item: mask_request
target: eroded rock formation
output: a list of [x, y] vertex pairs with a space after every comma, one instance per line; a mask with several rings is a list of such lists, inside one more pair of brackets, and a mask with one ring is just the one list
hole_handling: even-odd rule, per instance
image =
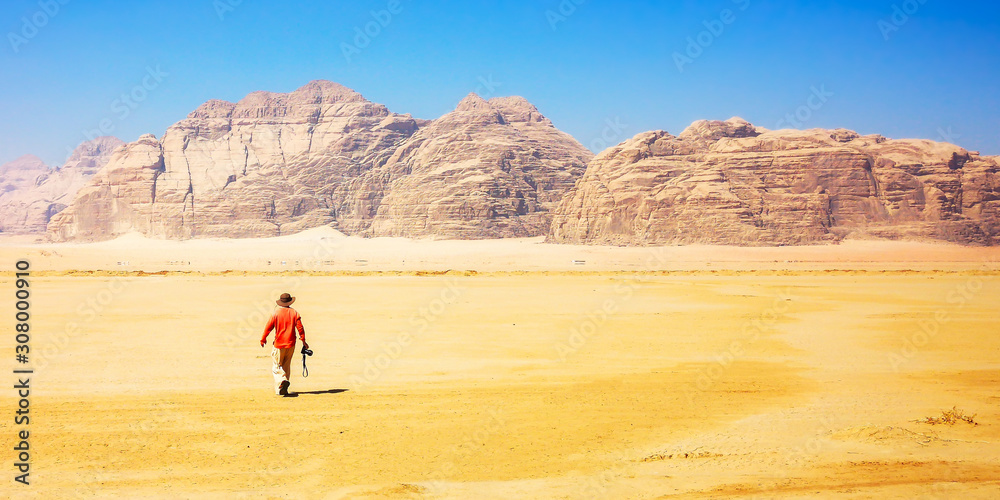
[[79, 189], [107, 163], [113, 151], [124, 143], [115, 137], [100, 137], [79, 145], [63, 166], [54, 169], [45, 165], [36, 157], [29, 155], [0, 167], [0, 231], [10, 233], [44, 233], [51, 218], [69, 205]]
[[471, 93], [455, 109], [417, 132], [386, 164], [383, 175], [390, 180], [386, 195], [379, 207], [369, 233], [376, 236], [442, 236], [462, 238], [489, 238], [542, 235], [548, 232], [552, 210], [585, 170], [586, 163], [593, 155], [571, 137], [558, 130], [527, 101], [521, 97], [495, 98], [487, 101]]
[[592, 154], [569, 136], [558, 131], [527, 102], [517, 98], [485, 100], [470, 95], [454, 112], [434, 121], [417, 120], [391, 111], [334, 82], [315, 81], [289, 94], [254, 92], [237, 103], [211, 100], [168, 129], [160, 140], [149, 134], [119, 150], [107, 166], [48, 227], [54, 239], [105, 239], [132, 231], [165, 238], [274, 236], [325, 225], [353, 234], [471, 238], [538, 235], [548, 232], [550, 211], [581, 174]]
[[760, 130], [737, 117], [726, 121], [698, 121], [676, 136], [663, 131], [644, 132], [592, 159], [584, 176], [562, 201], [553, 220], [550, 238], [558, 242], [595, 244], [644, 245], [707, 243], [733, 245], [783, 245], [837, 242], [847, 237], [901, 239], [933, 239], [969, 244], [994, 245], [1000, 243], [1000, 180], [996, 158], [984, 157], [954, 145], [923, 140], [891, 140], [875, 135], [863, 136], [848, 130]]

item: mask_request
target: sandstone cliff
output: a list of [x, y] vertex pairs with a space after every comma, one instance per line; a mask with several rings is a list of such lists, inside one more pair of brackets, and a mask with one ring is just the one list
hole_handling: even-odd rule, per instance
[[586, 163], [594, 155], [565, 133], [561, 132], [531, 104], [521, 97], [495, 98], [487, 101], [471, 93], [454, 110], [420, 130], [392, 156], [383, 169], [389, 188], [378, 209], [369, 234], [377, 236], [438, 236], [464, 238], [493, 238], [547, 234], [551, 221], [551, 212], [564, 194], [584, 172]]
[[[592, 155], [570, 137], [559, 132], [531, 106], [519, 100], [498, 100], [484, 106], [506, 111], [511, 116], [498, 118], [503, 123], [481, 122], [463, 107], [437, 121], [425, 121], [394, 113], [339, 84], [317, 80], [289, 94], [254, 92], [237, 103], [211, 100], [168, 129], [160, 140], [149, 134], [123, 148], [77, 197], [69, 208], [53, 218], [48, 230], [55, 239], [104, 239], [132, 231], [165, 238], [219, 237], [260, 237], [291, 233], [318, 226], [331, 226], [350, 234], [457, 237], [462, 238], [545, 234], [548, 230], [548, 211], [582, 173], [584, 164]], [[515, 206], [518, 196], [539, 200], [519, 210], [504, 210], [503, 205]], [[423, 181], [405, 182], [412, 173]], [[473, 187], [482, 191], [478, 196], [465, 190]]]
[[171, 126], [160, 140], [149, 134], [123, 148], [77, 197], [72, 205], [53, 219], [48, 231], [57, 239], [101, 240], [132, 231], [164, 238], [272, 236], [336, 222], [340, 216], [350, 220], [352, 213], [341, 213], [345, 200], [337, 192], [345, 178], [359, 177], [403, 142], [417, 127], [411, 117], [391, 113], [383, 106], [366, 101], [360, 94], [332, 82], [312, 82], [291, 93], [253, 92], [237, 103], [215, 100], [204, 103], [185, 119]]
[[862, 136], [849, 130], [765, 131], [737, 118], [728, 121], [697, 121], [676, 137], [663, 131], [646, 132], [603, 152], [590, 163], [585, 174], [559, 204], [549, 237], [556, 242], [629, 245], [687, 244], [776, 245], [835, 242], [848, 237], [902, 239], [933, 239], [969, 244], [1000, 245], [1000, 180], [996, 158], [983, 157], [954, 145], [923, 140], [888, 140], [878, 135]]
[[79, 145], [63, 166], [53, 169], [45, 165], [37, 158], [29, 155], [0, 167], [0, 184], [2, 188], [0, 195], [0, 231], [12, 233], [43, 233], [52, 217], [70, 204], [78, 190], [101, 168], [106, 164], [114, 150], [124, 143], [115, 137], [100, 137]]

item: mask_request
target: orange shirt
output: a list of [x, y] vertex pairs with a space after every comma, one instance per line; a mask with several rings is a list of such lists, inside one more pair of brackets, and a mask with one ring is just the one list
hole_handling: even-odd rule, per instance
[[294, 347], [296, 342], [295, 335], [295, 330], [299, 330], [299, 338], [305, 343], [305, 334], [300, 315], [292, 308], [279, 306], [270, 319], [267, 324], [261, 341], [265, 343], [268, 336], [273, 329], [275, 333], [274, 348], [285, 348]]

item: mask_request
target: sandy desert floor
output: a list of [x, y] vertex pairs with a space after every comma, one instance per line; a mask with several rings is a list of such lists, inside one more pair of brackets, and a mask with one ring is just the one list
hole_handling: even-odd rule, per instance
[[[479, 243], [403, 242], [357, 250], [371, 243], [347, 242], [328, 253], [315, 254], [316, 237], [257, 242], [194, 242], [178, 246], [129, 238], [96, 245], [0, 246], [0, 257], [11, 264], [25, 255], [32, 260], [31, 487], [4, 481], [0, 495], [18, 498], [745, 498], [997, 498], [1000, 486], [1000, 281], [995, 250], [907, 244], [781, 249], [622, 249], [540, 246], [537, 241], [508, 241], [490, 253]], [[269, 352], [258, 346], [260, 330], [280, 291], [296, 294], [315, 356], [309, 359], [310, 377], [302, 378], [299, 356], [293, 361], [292, 398], [278, 398], [271, 389]], [[954, 408], [974, 418], [949, 425], [922, 422]], [[7, 311], [13, 311], [14, 279], [9, 271], [0, 280]], [[10, 417], [0, 420], [4, 446], [11, 451], [15, 427]], [[0, 391], [0, 408], [12, 414], [18, 402], [11, 389]], [[0, 344], [14, 366], [14, 337], [6, 333]], [[420, 270], [390, 264], [406, 258]], [[196, 263], [166, 267], [164, 259]], [[7, 474], [15, 475], [9, 450]]]

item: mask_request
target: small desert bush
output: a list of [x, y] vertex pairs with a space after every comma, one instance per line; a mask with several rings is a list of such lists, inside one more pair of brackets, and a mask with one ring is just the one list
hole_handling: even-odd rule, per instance
[[968, 415], [956, 407], [954, 407], [950, 410], [943, 411], [940, 417], [928, 417], [918, 422], [934, 425], [942, 424], [947, 425], [954, 425], [960, 422], [965, 422], [971, 425], [979, 425], [974, 419], [976, 415]]

